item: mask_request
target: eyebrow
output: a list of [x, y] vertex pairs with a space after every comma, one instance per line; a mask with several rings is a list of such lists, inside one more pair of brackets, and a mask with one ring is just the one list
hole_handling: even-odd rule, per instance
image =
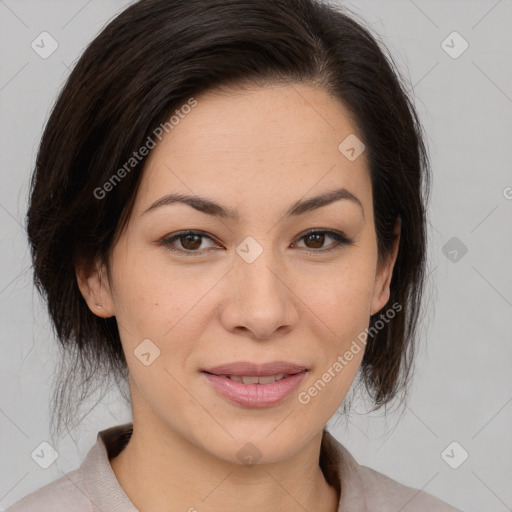
[[[241, 216], [238, 211], [228, 207], [219, 204], [209, 199], [193, 195], [176, 194], [172, 193], [164, 196], [152, 203], [143, 213], [143, 215], [162, 206], [178, 203], [186, 204], [203, 213], [217, 217], [239, 221]], [[360, 200], [353, 194], [345, 188], [341, 188], [325, 192], [317, 196], [296, 202], [287, 209], [284, 215], [285, 218], [297, 216], [312, 211], [340, 200], [347, 200], [359, 206], [362, 212], [364, 219], [364, 209]]]

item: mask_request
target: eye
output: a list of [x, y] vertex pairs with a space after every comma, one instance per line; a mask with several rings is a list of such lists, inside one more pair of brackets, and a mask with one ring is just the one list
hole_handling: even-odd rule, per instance
[[[316, 229], [312, 229], [305, 234], [303, 234], [299, 240], [306, 240], [310, 245], [305, 246], [308, 248], [314, 248], [317, 250], [307, 250], [306, 253], [311, 254], [326, 253], [339, 248], [344, 245], [351, 245], [355, 242], [351, 239], [350, 239], [340, 232], [330, 231], [324, 231]], [[326, 248], [320, 248], [325, 242], [326, 238], [335, 240]]]
[[[171, 252], [182, 253], [186, 254], [188, 256], [196, 256], [205, 254], [205, 252], [196, 250], [201, 246], [201, 239], [205, 238], [214, 241], [211, 237], [200, 231], [188, 230], [176, 234], [170, 237], [166, 237], [161, 240], [161, 244], [168, 248]], [[174, 242], [178, 240], [183, 249], [173, 247]]]

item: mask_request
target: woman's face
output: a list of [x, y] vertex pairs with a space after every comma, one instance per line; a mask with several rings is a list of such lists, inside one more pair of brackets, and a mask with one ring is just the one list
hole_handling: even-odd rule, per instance
[[[94, 274], [88, 279], [89, 303], [96, 314], [116, 317], [129, 370], [134, 416], [177, 435], [201, 449], [227, 461], [240, 462], [245, 450], [267, 462], [282, 460], [293, 454], [319, 433], [340, 406], [355, 377], [365, 351], [358, 337], [368, 326], [370, 316], [386, 306], [394, 257], [378, 267], [370, 177], [365, 153], [357, 137], [361, 138], [345, 107], [321, 89], [300, 85], [208, 92], [196, 98], [197, 103], [151, 151], [128, 225], [112, 250], [108, 275], [103, 266], [102, 283]], [[243, 383], [240, 374], [255, 377], [259, 372], [287, 377], [274, 383]], [[330, 202], [309, 202], [310, 198], [345, 190]], [[170, 200], [170, 195], [187, 196], [195, 205]], [[237, 365], [241, 362], [256, 364], [257, 368]], [[275, 361], [296, 367], [271, 366]], [[182, 236], [187, 229], [201, 233]], [[342, 369], [335, 363], [343, 358]], [[104, 304], [99, 312], [95, 302]]]

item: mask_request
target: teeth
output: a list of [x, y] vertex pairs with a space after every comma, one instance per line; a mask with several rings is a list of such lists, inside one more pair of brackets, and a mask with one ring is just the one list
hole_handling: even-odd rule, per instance
[[266, 384], [271, 383], [284, 378], [284, 374], [277, 374], [279, 375], [267, 376], [260, 376], [259, 379], [259, 383], [262, 384]]
[[246, 384], [268, 384], [282, 379], [286, 376], [283, 374], [276, 374], [278, 375], [264, 376], [226, 376], [232, 380]]
[[246, 384], [257, 384], [259, 379], [259, 377], [257, 376], [245, 377], [247, 376], [242, 376], [241, 378], [243, 383]]

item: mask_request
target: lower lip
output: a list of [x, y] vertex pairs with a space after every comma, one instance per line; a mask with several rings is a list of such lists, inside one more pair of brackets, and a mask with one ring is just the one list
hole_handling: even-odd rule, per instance
[[221, 395], [238, 404], [248, 407], [261, 408], [273, 405], [284, 399], [292, 393], [298, 386], [306, 374], [306, 370], [297, 374], [291, 375], [273, 383], [263, 384], [245, 384], [232, 380], [227, 377], [214, 375], [202, 372], [214, 387]]

